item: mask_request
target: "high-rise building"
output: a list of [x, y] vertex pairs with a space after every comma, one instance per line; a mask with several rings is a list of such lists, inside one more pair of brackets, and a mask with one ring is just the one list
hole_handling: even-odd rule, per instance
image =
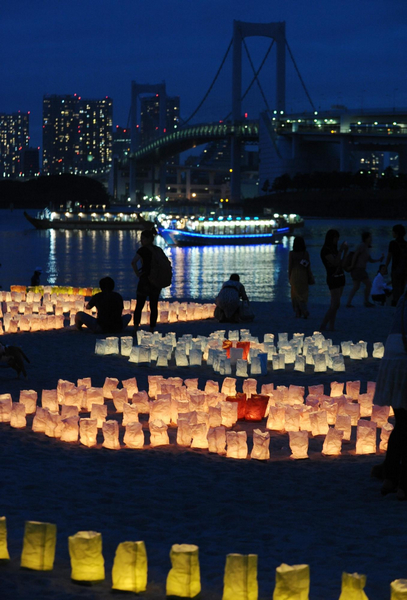
[[43, 99], [43, 174], [71, 173], [75, 174], [102, 173], [110, 168], [112, 157], [112, 120], [113, 104], [110, 98], [91, 100], [83, 99], [75, 94], [62, 96], [54, 95], [46, 95]]
[[0, 177], [9, 177], [14, 178], [23, 175], [22, 171], [21, 156], [23, 151], [29, 147], [29, 113], [18, 112], [10, 114], [0, 113]]
[[145, 144], [159, 136], [174, 131], [179, 123], [180, 107], [180, 100], [179, 96], [172, 97], [166, 96], [166, 115], [165, 132], [159, 132], [159, 104], [160, 96], [158, 95], [142, 97], [140, 103], [140, 145]]

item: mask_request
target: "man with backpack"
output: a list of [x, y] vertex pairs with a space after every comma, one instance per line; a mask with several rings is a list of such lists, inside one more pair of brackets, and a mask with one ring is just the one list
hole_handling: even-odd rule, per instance
[[141, 246], [137, 251], [132, 261], [132, 267], [135, 273], [139, 278], [137, 289], [136, 302], [136, 306], [134, 314], [134, 328], [136, 333], [140, 324], [142, 311], [148, 297], [150, 305], [150, 332], [154, 332], [156, 325], [158, 314], [158, 302], [160, 293], [162, 288], [167, 287], [171, 284], [172, 272], [171, 264], [162, 249], [153, 244], [155, 233], [153, 230], [144, 230], [141, 234]]

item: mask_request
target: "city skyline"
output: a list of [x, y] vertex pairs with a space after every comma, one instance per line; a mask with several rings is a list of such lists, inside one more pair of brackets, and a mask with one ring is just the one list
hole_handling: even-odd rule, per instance
[[[2, 84], [0, 92], [0, 111], [4, 113], [30, 112], [30, 146], [42, 146], [42, 99], [45, 94], [78, 94], [89, 99], [110, 96], [114, 103], [113, 125], [126, 126], [130, 107], [131, 80], [141, 83], [166, 83], [167, 95], [181, 97], [182, 119], [188, 118], [206, 93], [220, 65], [232, 36], [234, 19], [252, 22], [268, 22], [285, 21], [287, 40], [312, 101], [317, 109], [325, 109], [334, 104], [371, 107], [407, 107], [407, 86], [402, 77], [406, 67], [405, 38], [407, 7], [396, 0], [383, 4], [377, 0], [339, 3], [314, 2], [311, 11], [308, 3], [288, 0], [282, 5], [260, 0], [248, 8], [243, 0], [204, 1], [192, 6], [184, 0], [172, 4], [156, 1], [140, 7], [129, 0], [114, 3], [110, 0], [100, 0], [96, 14], [93, 3], [74, 0], [65, 6], [46, 0], [34, 5], [23, 0], [17, 14], [14, 4], [7, 0], [3, 4], [3, 17], [0, 25], [2, 57]], [[217, 120], [226, 116], [231, 109], [231, 53], [222, 72], [206, 102], [196, 116], [195, 122]], [[312, 108], [287, 51], [287, 112]], [[260, 76], [260, 80], [270, 106], [274, 99], [275, 46], [271, 51]], [[247, 46], [257, 69], [270, 45], [270, 39], [248, 38]], [[251, 116], [266, 108], [255, 84], [244, 103], [243, 110]], [[244, 51], [243, 90], [250, 82], [253, 72]]]

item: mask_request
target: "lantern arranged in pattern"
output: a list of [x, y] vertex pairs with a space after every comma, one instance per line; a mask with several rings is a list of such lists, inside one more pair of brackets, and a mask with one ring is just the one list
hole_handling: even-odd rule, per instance
[[322, 454], [329, 456], [340, 455], [341, 453], [343, 435], [343, 431], [334, 428], [330, 428], [326, 436], [324, 441], [322, 450]]
[[91, 406], [91, 410], [90, 417], [92, 420], [96, 419], [97, 423], [97, 428], [102, 428], [103, 424], [106, 420], [107, 414], [107, 405], [96, 404], [92, 404]]
[[10, 417], [10, 426], [14, 428], [22, 428], [26, 427], [26, 410], [25, 405], [18, 402], [12, 402], [12, 405]]
[[235, 432], [233, 431], [227, 431], [226, 436], [227, 449], [226, 456], [229, 458], [243, 459], [247, 458], [248, 451], [247, 444], [247, 433], [244, 431]]
[[96, 445], [97, 441], [97, 419], [81, 418], [79, 422], [80, 434], [80, 443], [88, 447], [92, 447]]
[[355, 573], [352, 574], [344, 572], [342, 574], [342, 579], [341, 594], [338, 600], [368, 600], [368, 598], [364, 591], [364, 588], [366, 584], [366, 576]]
[[8, 561], [10, 558], [8, 550], [7, 541], [7, 532], [6, 517], [0, 517], [0, 561]]
[[102, 425], [102, 430], [104, 439], [103, 444], [103, 448], [111, 449], [115, 450], [120, 449], [119, 436], [119, 425], [117, 421], [113, 420], [108, 420], [110, 421], [105, 421]]
[[392, 430], [393, 430], [393, 425], [389, 423], [386, 423], [381, 429], [380, 439], [379, 450], [382, 451], [386, 452], [387, 451], [388, 443], [389, 438]]
[[78, 428], [79, 416], [73, 416], [61, 420], [62, 421], [61, 441], [66, 442], [76, 443], [78, 441], [79, 433], [79, 426]]
[[21, 390], [20, 393], [19, 402], [25, 406], [25, 410], [26, 414], [32, 414], [36, 412], [38, 393], [34, 390]]
[[218, 427], [210, 428], [207, 434], [209, 452], [216, 453], [222, 455], [226, 454], [226, 428], [223, 426], [216, 426]]
[[201, 592], [199, 558], [199, 550], [196, 545], [188, 544], [175, 544], [171, 547], [170, 556], [172, 567], [168, 574], [166, 584], [166, 595], [188, 598], [192, 598]]
[[103, 581], [105, 577], [104, 559], [102, 553], [102, 537], [100, 533], [92, 531], [79, 531], [74, 535], [68, 537], [68, 542], [71, 565], [71, 580], [81, 582], [92, 582]]
[[253, 432], [253, 446], [251, 454], [251, 459], [264, 460], [268, 460], [270, 457], [270, 452], [269, 448], [270, 440], [270, 432], [263, 432], [256, 428]]
[[224, 583], [222, 600], [257, 600], [258, 596], [257, 565], [257, 555], [253, 554], [246, 555], [236, 554], [227, 554], [224, 576]]
[[41, 404], [42, 408], [44, 408], [54, 412], [58, 411], [59, 407], [58, 402], [58, 393], [56, 389], [51, 390], [42, 390], [41, 397]]
[[303, 459], [308, 458], [308, 452], [309, 440], [307, 431], [300, 431], [296, 432], [289, 432], [289, 442], [290, 448], [292, 453], [290, 458], [297, 459]]
[[336, 421], [335, 425], [335, 429], [341, 430], [343, 433], [343, 440], [349, 441], [351, 438], [351, 417], [347, 415], [338, 415]]
[[126, 425], [125, 432], [123, 439], [125, 445], [130, 448], [142, 448], [144, 445], [144, 435], [141, 423], [137, 422], [131, 422]]
[[116, 550], [112, 571], [112, 589], [116, 590], [132, 592], [138, 594], [144, 592], [147, 586], [147, 555], [145, 545], [143, 541], [134, 542], [128, 541], [119, 544]]
[[25, 527], [22, 554], [21, 557], [21, 567], [36, 570], [52, 570], [55, 556], [56, 541], [57, 529], [55, 524], [32, 521], [26, 521]]
[[12, 399], [11, 394], [6, 393], [8, 394], [1, 394], [0, 397], [0, 422], [10, 422], [11, 416], [12, 403]]
[[372, 454], [376, 453], [376, 432], [377, 428], [375, 422], [371, 421], [359, 420], [357, 426], [356, 441], [356, 445], [355, 454]]
[[407, 600], [407, 579], [400, 579], [392, 581], [390, 585], [391, 595], [390, 600]]
[[284, 563], [276, 568], [276, 583], [273, 595], [273, 600], [308, 600], [309, 596], [310, 577], [309, 566], [304, 564], [290, 566]]
[[167, 429], [168, 431], [168, 427], [161, 419], [157, 419], [149, 422], [150, 436], [150, 445], [154, 447], [154, 446], [169, 445], [169, 439]]

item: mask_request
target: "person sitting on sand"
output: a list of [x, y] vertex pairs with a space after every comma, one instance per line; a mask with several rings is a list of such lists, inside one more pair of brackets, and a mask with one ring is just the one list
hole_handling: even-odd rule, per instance
[[379, 267], [378, 272], [372, 283], [371, 295], [372, 299], [376, 302], [380, 302], [383, 307], [386, 302], [386, 298], [392, 294], [392, 287], [387, 284], [384, 277], [387, 273], [387, 269], [385, 264], [381, 264]]
[[116, 333], [121, 331], [127, 326], [131, 319], [131, 314], [122, 315], [123, 307], [123, 301], [122, 296], [118, 293], [113, 291], [115, 285], [113, 279], [109, 277], [105, 277], [100, 280], [99, 284], [101, 291], [93, 296], [86, 305], [86, 309], [90, 310], [91, 308], [96, 307], [97, 311], [97, 316], [96, 318], [82, 311], [78, 312], [75, 317], [75, 325], [79, 331], [84, 324], [94, 333]]
[[239, 313], [240, 305], [240, 299], [244, 300], [248, 300], [248, 298], [244, 286], [240, 282], [240, 278], [238, 274], [231, 274], [229, 280], [224, 283], [215, 301], [216, 305], [215, 314], [215, 318], [220, 322], [230, 322], [234, 323], [240, 321]]

